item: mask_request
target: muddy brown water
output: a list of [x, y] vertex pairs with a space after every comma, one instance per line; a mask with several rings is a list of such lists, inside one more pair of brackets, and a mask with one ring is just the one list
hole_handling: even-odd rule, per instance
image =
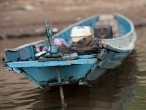
[[[146, 68], [145, 70], [146, 62], [146, 43], [145, 34], [146, 36], [145, 28], [137, 29], [138, 38], [134, 52], [128, 57], [123, 61], [122, 65], [112, 70], [110, 70], [98, 79], [96, 85], [91, 88], [86, 87], [82, 86], [77, 86], [75, 85], [64, 87], [65, 99], [68, 105], [67, 108], [60, 108], [60, 102], [59, 89], [55, 88], [53, 91], [47, 92], [41, 90], [32, 83], [22, 76], [18, 74], [12, 72], [8, 72], [3, 69], [2, 65], [0, 65], [0, 110], [28, 110], [26, 109], [35, 110], [128, 110], [146, 110], [146, 96], [144, 95], [146, 92]], [[23, 44], [43, 39], [46, 37], [32, 37], [30, 38], [12, 39], [0, 41], [0, 57], [3, 57], [3, 52], [5, 48], [10, 48], [16, 47]]]

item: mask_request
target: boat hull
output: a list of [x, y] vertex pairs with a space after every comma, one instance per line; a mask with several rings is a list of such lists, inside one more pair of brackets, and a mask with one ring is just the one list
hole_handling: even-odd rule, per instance
[[[102, 59], [98, 60], [94, 63], [84, 64], [79, 64], [65, 65], [47, 66], [31, 66], [30, 68], [28, 64], [28, 66], [22, 65], [19, 67], [12, 63], [7, 64], [13, 68], [9, 68], [9, 70], [16, 71], [14, 72], [19, 73], [23, 75], [31, 81], [41, 88], [46, 88], [56, 86], [60, 86], [72, 84], [84, 85], [91, 86], [96, 80], [98, 78], [103, 74], [109, 69], [112, 69], [120, 65], [125, 58], [133, 51], [131, 50], [132, 51], [124, 52], [119, 52], [109, 51]], [[59, 70], [61, 82], [60, 83], [58, 82], [57, 69]], [[90, 83], [90, 84], [88, 83], [89, 81]], [[70, 62], [72, 61], [67, 61]], [[11, 66], [14, 65], [16, 66]]]
[[[100, 58], [96, 57], [101, 55], [97, 52], [97, 56], [93, 58], [92, 57], [86, 58], [79, 58], [74, 60], [56, 61], [50, 61], [40, 62], [35, 60], [34, 45], [41, 44], [48, 47], [48, 41], [46, 40], [28, 44], [22, 46], [14, 49], [10, 49], [5, 52], [5, 68], [10, 71], [14, 71], [23, 75], [34, 83], [41, 88], [71, 84], [88, 85], [88, 82], [93, 82], [103, 74], [109, 69], [112, 69], [120, 65], [125, 58], [131, 53], [134, 48], [134, 45], [136, 40], [136, 36], [132, 22], [130, 21], [126, 18], [121, 15], [115, 15], [115, 19], [119, 22], [120, 33], [122, 35], [116, 38], [106, 39], [102, 39], [102, 44], [104, 45], [103, 49], [105, 54]], [[93, 23], [94, 25], [99, 17], [100, 16], [94, 16], [92, 17], [87, 19], [73, 25], [69, 27], [57, 34], [56, 33], [56, 37], [61, 38], [62, 38], [67, 42], [71, 41], [69, 40], [71, 39], [67, 36], [70, 36], [71, 30], [74, 26], [89, 26], [93, 27]], [[58, 73], [59, 72], [61, 81], [58, 80]]]

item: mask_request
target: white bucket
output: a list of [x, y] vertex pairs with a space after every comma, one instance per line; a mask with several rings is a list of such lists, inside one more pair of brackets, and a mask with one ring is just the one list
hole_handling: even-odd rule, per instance
[[83, 38], [92, 37], [92, 32], [91, 27], [87, 26], [75, 26], [77, 27], [73, 27], [71, 31], [71, 36], [70, 34], [72, 42], [76, 42]]

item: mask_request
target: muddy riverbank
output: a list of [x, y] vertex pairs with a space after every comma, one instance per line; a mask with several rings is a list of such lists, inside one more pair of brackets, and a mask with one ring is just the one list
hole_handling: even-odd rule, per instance
[[34, 36], [40, 33], [42, 34], [44, 29], [44, 20], [46, 20], [50, 22], [53, 27], [57, 27], [61, 30], [63, 29], [70, 24], [96, 14], [111, 13], [121, 13], [128, 17], [129, 18], [135, 23], [146, 19], [146, 13], [144, 13], [146, 8], [146, 1], [144, 0], [121, 0], [123, 1], [117, 0], [110, 0], [112, 1], [104, 0], [90, 0], [92, 1], [86, 0], [75, 0], [77, 1], [71, 0], [67, 0], [69, 1], [63, 0], [33, 0], [1, 0], [0, 3], [0, 39], [4, 39], [8, 37], [24, 37], [29, 35]]

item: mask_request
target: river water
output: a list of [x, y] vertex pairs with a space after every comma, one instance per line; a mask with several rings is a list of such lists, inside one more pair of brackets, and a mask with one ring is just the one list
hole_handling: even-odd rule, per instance
[[[64, 87], [65, 99], [68, 105], [67, 108], [60, 108], [60, 99], [59, 90], [60, 89], [56, 88], [52, 91], [48, 92], [41, 90], [22, 76], [18, 74], [12, 72], [8, 72], [3, 69], [2, 65], [0, 65], [0, 110], [28, 110], [26, 109], [35, 110], [146, 110], [146, 67], [145, 69], [146, 63], [146, 37], [145, 39], [146, 32], [146, 28], [140, 28], [136, 30], [137, 32], [138, 38], [135, 49], [132, 54], [123, 61], [122, 65], [112, 70], [110, 70], [98, 79], [96, 84], [94, 87], [90, 88], [82, 86], [80, 87], [75, 85], [68, 87]], [[11, 48], [16, 47], [23, 44], [43, 39], [46, 37], [32, 37], [30, 38], [12, 39], [0, 41], [0, 57], [4, 56], [3, 55], [4, 48]]]

